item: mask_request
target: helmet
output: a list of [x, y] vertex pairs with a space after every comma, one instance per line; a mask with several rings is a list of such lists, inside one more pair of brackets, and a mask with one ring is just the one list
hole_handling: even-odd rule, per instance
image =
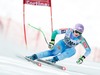
[[75, 30], [80, 31], [78, 32], [83, 33], [84, 29], [84, 26], [81, 24], [79, 23], [75, 25]]

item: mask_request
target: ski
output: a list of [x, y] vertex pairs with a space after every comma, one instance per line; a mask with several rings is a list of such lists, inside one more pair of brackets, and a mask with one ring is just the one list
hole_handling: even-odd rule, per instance
[[18, 55], [16, 56], [22, 59], [29, 61], [27, 62], [32, 62], [32, 63], [37, 65], [37, 66], [41, 67], [43, 65], [41, 63], [35, 60], [33, 62], [33, 60], [28, 58], [24, 56], [18, 56]]
[[57, 68], [62, 70], [66, 70], [66, 67], [53, 63], [45, 60], [39, 59], [37, 59], [37, 61], [50, 65]]
[[33, 63], [39, 65], [37, 66], [41, 66], [41, 63], [35, 60], [33, 62], [33, 60], [26, 57], [24, 57], [25, 59]]

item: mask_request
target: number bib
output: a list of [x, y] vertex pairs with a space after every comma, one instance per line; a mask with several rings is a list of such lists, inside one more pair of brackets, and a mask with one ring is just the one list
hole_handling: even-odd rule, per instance
[[79, 39], [81, 38], [72, 39], [72, 36], [71, 36], [73, 32], [69, 30], [68, 30], [65, 35], [64, 40], [64, 41], [66, 44], [67, 45], [70, 47], [73, 47], [79, 44], [81, 40]]

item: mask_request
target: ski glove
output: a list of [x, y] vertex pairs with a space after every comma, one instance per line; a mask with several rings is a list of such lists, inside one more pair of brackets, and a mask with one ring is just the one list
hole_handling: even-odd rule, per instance
[[51, 43], [50, 41], [48, 46], [51, 50], [53, 48], [55, 41], [51, 41]]
[[82, 64], [84, 59], [85, 59], [85, 56], [81, 56], [76, 62], [78, 64]]

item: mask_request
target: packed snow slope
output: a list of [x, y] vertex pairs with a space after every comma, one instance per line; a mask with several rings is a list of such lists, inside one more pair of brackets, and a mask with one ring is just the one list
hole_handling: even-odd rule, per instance
[[28, 62], [25, 60], [18, 58], [17, 55], [30, 55], [34, 53], [30, 52], [25, 48], [20, 46], [20, 47], [17, 45], [13, 43], [15, 42], [8, 41], [3, 38], [0, 37], [0, 75], [100, 75], [100, 65], [99, 63], [87, 62], [86, 62], [81, 65], [76, 64], [75, 61], [76, 60], [68, 59], [64, 60], [57, 63], [57, 64], [64, 65], [67, 69], [66, 71], [60, 70], [54, 67], [44, 64], [43, 63], [42, 67], [40, 67], [30, 62]]

